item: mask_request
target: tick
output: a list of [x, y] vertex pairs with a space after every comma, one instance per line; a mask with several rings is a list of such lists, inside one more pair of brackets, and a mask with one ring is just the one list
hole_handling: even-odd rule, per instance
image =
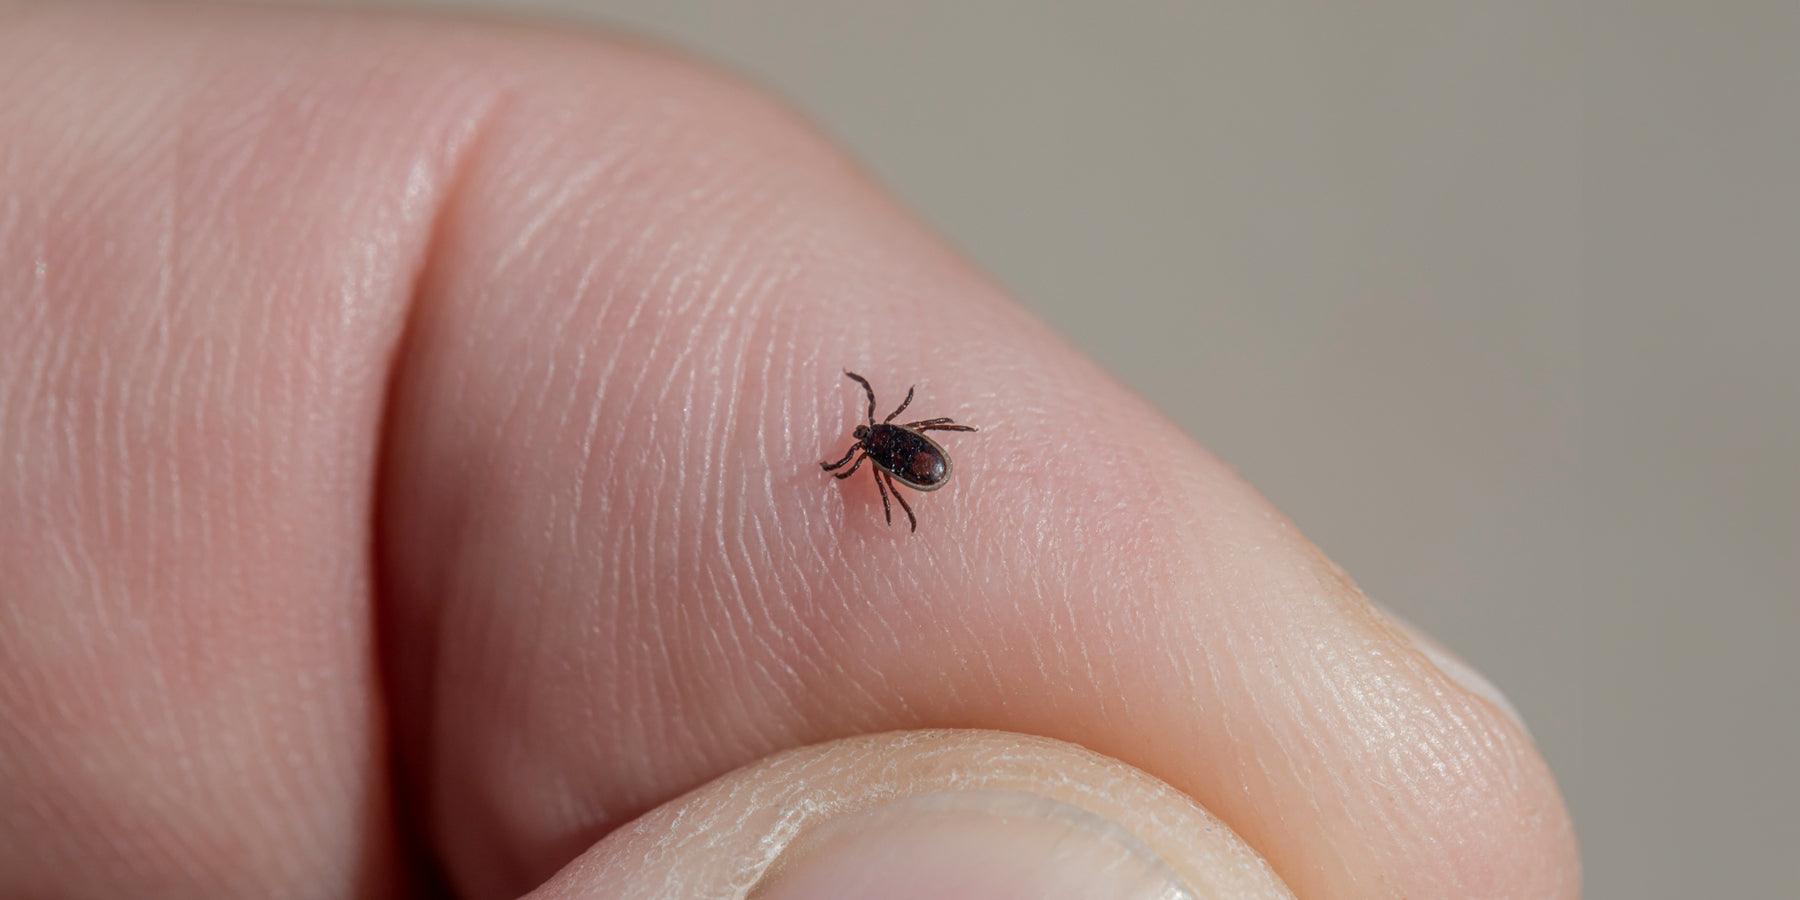
[[915, 391], [910, 387], [902, 403], [880, 423], [875, 422], [876, 398], [870, 382], [858, 374], [846, 371], [844, 375], [861, 385], [868, 398], [868, 422], [855, 427], [852, 434], [856, 441], [841, 459], [833, 463], [820, 462], [822, 469], [831, 472], [848, 464], [849, 468], [833, 476], [839, 479], [849, 478], [865, 460], [872, 461], [872, 472], [882, 498], [887, 524], [892, 525], [889, 491], [908, 517], [912, 532], [916, 532], [917, 522], [913, 512], [897, 489], [902, 485], [924, 492], [936, 491], [947, 483], [952, 471], [951, 458], [944, 448], [923, 433], [930, 431], [977, 432], [974, 426], [956, 424], [948, 416], [893, 425], [893, 420], [911, 403]]

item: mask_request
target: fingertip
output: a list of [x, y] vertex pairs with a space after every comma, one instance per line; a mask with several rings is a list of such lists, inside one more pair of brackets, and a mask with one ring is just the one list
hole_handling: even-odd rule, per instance
[[604, 839], [533, 894], [540, 899], [584, 896], [602, 886], [615, 897], [746, 896], [779, 900], [820, 897], [1019, 897], [1172, 900], [1197, 897], [1290, 898], [1291, 894], [1254, 850], [1187, 796], [1124, 764], [1061, 742], [987, 731], [917, 731], [864, 736], [793, 750], [729, 773], [639, 818]]
[[[411, 609], [409, 633], [441, 636], [436, 791], [499, 819], [511, 842], [488, 848], [453, 813], [437, 825], [455, 858], [503, 857], [541, 873], [565, 843], [612, 827], [617, 816], [776, 747], [876, 728], [971, 723], [1073, 739], [1142, 766], [1213, 806], [1302, 887], [1322, 896], [1380, 879], [1418, 893], [1546, 882], [1517, 868], [1556, 854], [1513, 818], [1545, 800], [1546, 775], [1528, 747], [1440, 696], [1411, 653], [1356, 618], [1362, 601], [1256, 493], [893, 211], [820, 140], [747, 90], [662, 61], [606, 55], [532, 63], [532, 74], [472, 166], [423, 281], [415, 349], [398, 375], [390, 501], [397, 605]], [[864, 412], [828, 375], [845, 358], [886, 385], [922, 380], [921, 402], [979, 409], [988, 431], [958, 458], [957, 478], [900, 541], [873, 485], [827, 482], [803, 467]], [[516, 749], [482, 739], [500, 731], [538, 748], [533, 768], [583, 805], [580, 816], [545, 810], [517, 785]], [[1530, 849], [1536, 858], [1514, 863], [1496, 854]], [[528, 687], [510, 672], [547, 672]], [[820, 526], [861, 515], [854, 529]]]

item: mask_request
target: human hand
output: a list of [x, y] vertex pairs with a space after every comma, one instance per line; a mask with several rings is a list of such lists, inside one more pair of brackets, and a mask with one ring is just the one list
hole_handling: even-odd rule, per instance
[[[770, 871], [769, 895], [982, 884], [1097, 892], [1076, 871], [1154, 894], [1170, 874], [1201, 895], [1568, 897], [1579, 890], [1572, 836], [1553, 783], [1522, 727], [1382, 613], [1251, 488], [969, 269], [793, 116], [753, 91], [664, 55], [582, 36], [490, 25], [295, 10], [23, 7], [0, 14], [0, 891], [7, 895], [326, 896], [428, 892], [435, 869], [456, 895], [607, 896], [730, 895]], [[817, 471], [843, 451], [863, 400], [839, 372], [866, 373], [890, 401], [917, 381], [920, 409], [982, 426], [947, 443], [959, 464], [949, 488], [918, 500], [919, 533], [883, 525], [875, 485]]]

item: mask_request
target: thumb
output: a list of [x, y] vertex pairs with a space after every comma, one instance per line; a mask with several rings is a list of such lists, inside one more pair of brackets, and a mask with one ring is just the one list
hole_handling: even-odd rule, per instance
[[682, 896], [753, 896], [775, 900], [824, 898], [979, 897], [1087, 898], [1292, 897], [1263, 860], [1231, 831], [1183, 794], [1135, 769], [1067, 743], [992, 731], [912, 731], [851, 738], [782, 753], [720, 777], [613, 832], [530, 896], [537, 898], [612, 896], [624, 898]]

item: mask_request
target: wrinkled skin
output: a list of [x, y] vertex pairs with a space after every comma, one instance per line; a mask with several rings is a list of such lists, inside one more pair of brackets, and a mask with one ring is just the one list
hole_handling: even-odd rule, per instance
[[[1500, 707], [1448, 677], [1253, 490], [945, 249], [791, 113], [722, 74], [594, 37], [480, 24], [302, 11], [48, 6], [0, 10], [0, 895], [335, 896], [422, 891], [433, 868], [456, 894], [485, 898], [527, 891], [648, 810], [760, 757], [826, 739], [899, 729], [973, 726], [1071, 741], [1154, 775], [1230, 826], [1299, 896], [1572, 896], [1579, 888], [1573, 841], [1555, 786], [1525, 733]], [[816, 463], [840, 455], [863, 398], [841, 388], [846, 365], [887, 386], [917, 383], [932, 412], [981, 423], [957, 440], [957, 479], [922, 502], [918, 536], [882, 527], [874, 484], [828, 479]]]

